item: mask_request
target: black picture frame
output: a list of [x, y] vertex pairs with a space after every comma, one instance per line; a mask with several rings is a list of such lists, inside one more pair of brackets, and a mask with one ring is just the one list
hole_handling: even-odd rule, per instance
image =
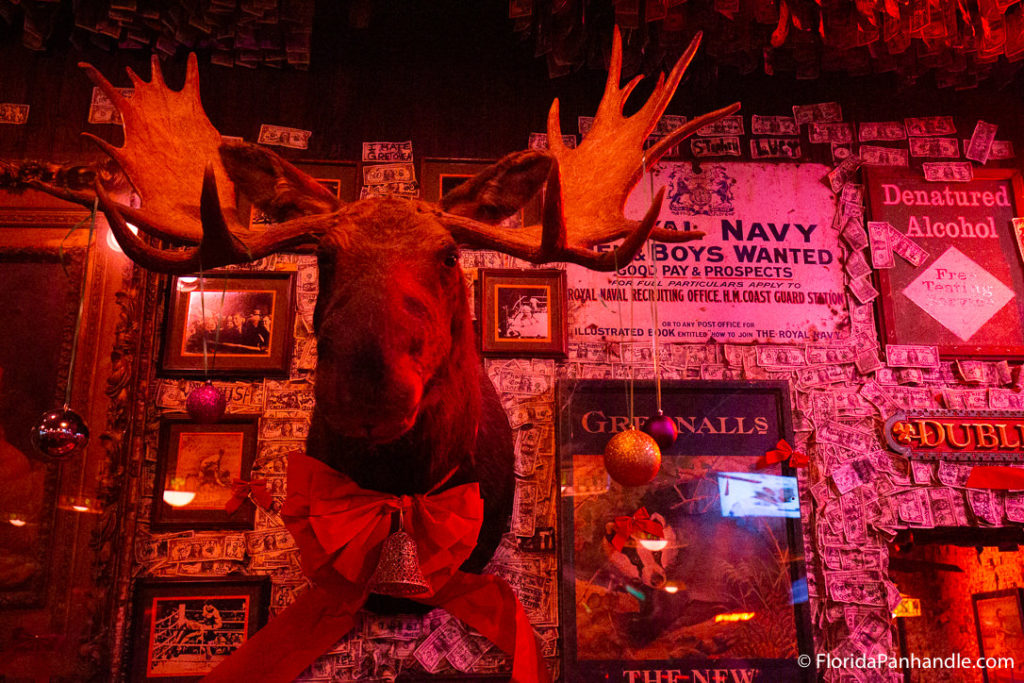
[[254, 635], [267, 622], [271, 582], [268, 576], [241, 576], [232, 578], [188, 579], [141, 579], [135, 582], [126, 679], [132, 683], [150, 682], [180, 683], [198, 681], [246, 640]]
[[[176, 276], [170, 281], [160, 369], [164, 376], [208, 377], [287, 377], [290, 362], [295, 310], [295, 271], [214, 271], [203, 276]], [[207, 322], [205, 363], [200, 328], [204, 303]]]
[[[230, 515], [223, 507], [231, 497], [231, 482], [236, 478], [248, 481], [257, 450], [258, 416], [228, 416], [213, 424], [201, 424], [184, 418], [168, 417], [161, 420], [157, 463], [152, 508], [151, 530], [156, 531], [170, 531], [182, 529], [253, 529], [255, 507], [249, 499]], [[188, 505], [174, 507], [165, 500], [164, 491], [189, 491], [197, 494]], [[220, 451], [215, 457], [213, 450]]]
[[[561, 624], [563, 629], [563, 681], [631, 680], [629, 671], [679, 671], [680, 680], [714, 669], [746, 669], [751, 681], [813, 681], [815, 676], [801, 526], [795, 472], [783, 464], [755, 471], [755, 462], [782, 439], [793, 442], [789, 385], [779, 381], [662, 382], [663, 412], [684, 426], [676, 443], [663, 454], [661, 472], [646, 486], [625, 488], [612, 481], [604, 468], [602, 453], [609, 439], [629, 423], [629, 400], [622, 381], [574, 380], [559, 383], [559, 539]], [[616, 518], [637, 514], [641, 509], [664, 525], [667, 544], [659, 550], [630, 538], [618, 552], [610, 539]], [[655, 414], [656, 398], [653, 382], [637, 382], [634, 388], [636, 416]], [[749, 492], [758, 487], [783, 495], [741, 507], [743, 486]], [[703, 647], [718, 633], [729, 648]], [[743, 479], [754, 481], [729, 492], [728, 486]], [[809, 656], [810, 666], [800, 667], [799, 655]], [[751, 602], [748, 588], [762, 593]], [[728, 496], [730, 516], [723, 514]], [[624, 659], [623, 652], [640, 653]]]
[[[1019, 171], [1008, 169], [974, 169], [974, 180], [966, 183], [926, 182], [919, 172], [900, 168], [868, 168], [865, 172], [865, 187], [869, 207], [867, 220], [888, 222], [928, 252], [928, 259], [918, 268], [896, 255], [894, 268], [875, 270], [874, 278], [879, 292], [876, 303], [881, 334], [886, 344], [937, 346], [941, 358], [1024, 359], [1024, 269], [1022, 237], [1015, 232], [1011, 219], [1024, 209], [1024, 181]], [[982, 288], [976, 300], [984, 305], [999, 287], [1009, 289], [1013, 295], [965, 339], [961, 337], [974, 327], [965, 325], [972, 311], [983, 310], [956, 287], [976, 287]], [[944, 202], [947, 188], [953, 197], [958, 192], [979, 192], [977, 207], [919, 205], [918, 198], [930, 200], [935, 191]], [[934, 291], [933, 297], [945, 296], [965, 302], [962, 307], [939, 307], [934, 311], [943, 319], [937, 318], [905, 294], [912, 284], [918, 300]], [[931, 266], [941, 260], [956, 272], [950, 281], [914, 284], [927, 275]], [[1006, 191], [1009, 206], [998, 204], [1000, 190]], [[971, 224], [970, 237], [963, 236], [963, 222]], [[956, 235], [947, 235], [946, 225], [955, 225]], [[909, 192], [910, 205], [903, 201], [903, 192]], [[983, 232], [987, 235], [994, 230], [994, 236], [977, 237]], [[938, 288], [951, 288], [946, 296]], [[996, 193], [986, 199], [982, 193]], [[910, 229], [912, 219], [917, 227]]]
[[550, 269], [524, 270], [483, 268], [478, 271], [477, 318], [480, 324], [481, 351], [485, 356], [496, 357], [536, 356], [565, 358], [567, 345], [566, 296], [566, 274], [564, 270]]

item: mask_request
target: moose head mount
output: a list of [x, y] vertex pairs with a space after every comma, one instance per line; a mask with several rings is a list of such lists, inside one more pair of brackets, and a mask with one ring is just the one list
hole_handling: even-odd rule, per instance
[[[668, 150], [702, 127], [739, 109], [738, 103], [691, 120], [645, 151], [642, 145], [666, 109], [700, 43], [699, 33], [666, 78], [662, 73], [650, 98], [633, 116], [623, 116], [623, 107], [641, 77], [619, 87], [623, 45], [616, 29], [606, 88], [591, 129], [575, 150], [562, 144], [557, 99], [547, 117], [549, 152], [523, 151], [510, 154], [434, 203], [404, 198], [375, 198], [343, 204], [310, 177], [268, 149], [245, 143], [224, 143], [200, 103], [197, 58], [189, 56], [184, 88], [174, 92], [165, 85], [156, 57], [148, 83], [129, 70], [135, 96], [127, 100], [90, 64], [81, 67], [120, 111], [126, 138], [121, 148], [89, 135], [124, 173], [143, 200], [141, 209], [116, 202], [100, 182], [78, 189], [33, 176], [25, 184], [89, 206], [98, 200], [123, 251], [139, 265], [158, 273], [183, 274], [254, 261], [278, 252], [313, 247], [319, 260], [320, 290], [313, 319], [319, 355], [315, 383], [316, 405], [307, 452], [368, 489], [398, 495], [423, 493], [441, 485], [480, 482], [484, 501], [484, 525], [476, 549], [464, 567], [478, 572], [490, 557], [507, 525], [513, 486], [511, 430], [497, 396], [477, 358], [465, 281], [459, 265], [460, 246], [495, 250], [535, 263], [566, 262], [608, 272], [628, 264], [647, 239], [680, 243], [702, 235], [654, 227], [665, 191], [658, 192], [641, 221], [627, 219], [622, 213], [628, 195], [640, 179]], [[543, 189], [542, 223], [513, 230], [499, 224]], [[265, 232], [253, 233], [238, 219], [235, 194], [244, 195], [276, 224]], [[598, 252], [591, 247], [620, 240], [615, 250]]]
[[[564, 261], [607, 272], [629, 263], [648, 238], [673, 243], [699, 238], [702, 234], [655, 228], [664, 192], [659, 192], [641, 221], [628, 220], [622, 213], [626, 198], [644, 173], [681, 140], [702, 127], [738, 109], [738, 103], [691, 120], [645, 151], [642, 146], [670, 101], [698, 47], [699, 33], [666, 77], [662, 73], [650, 98], [633, 116], [623, 116], [623, 106], [642, 76], [619, 87], [623, 45], [616, 29], [606, 89], [590, 131], [577, 148], [569, 149], [561, 141], [557, 98], [548, 115], [549, 152], [524, 151], [508, 155], [434, 204], [406, 198], [375, 198], [345, 204], [276, 153], [248, 143], [224, 143], [200, 103], [197, 58], [189, 56], [184, 88], [174, 92], [165, 85], [156, 57], [148, 83], [128, 69], [136, 94], [128, 100], [90, 64], [80, 66], [121, 112], [126, 142], [121, 148], [86, 133], [122, 170], [143, 200], [141, 210], [115, 202], [100, 182], [92, 193], [34, 180], [29, 184], [81, 203], [99, 202], [123, 251], [138, 264], [155, 272], [180, 274], [251, 262], [277, 252], [312, 246], [319, 259], [320, 289], [314, 322], [319, 354], [316, 382], [317, 414], [326, 434], [375, 446], [395, 442], [418, 426], [434, 447], [421, 486], [430, 486], [459, 460], [472, 456], [478, 431], [480, 396], [465, 285], [458, 264], [459, 246], [497, 250], [534, 263]], [[543, 188], [542, 224], [514, 230], [498, 225]], [[254, 234], [237, 218], [236, 191], [246, 196], [276, 223], [269, 231]], [[163, 249], [152, 244], [128, 228], [129, 221], [150, 237], [179, 247]], [[595, 252], [593, 246], [621, 239], [613, 251]]]

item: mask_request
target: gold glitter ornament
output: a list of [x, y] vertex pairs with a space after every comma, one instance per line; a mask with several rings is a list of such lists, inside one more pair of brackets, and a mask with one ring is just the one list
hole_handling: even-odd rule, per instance
[[606, 469], [613, 480], [624, 486], [639, 486], [649, 483], [659, 472], [661, 465], [661, 451], [655, 440], [649, 435], [634, 428], [630, 428], [617, 434], [610, 439], [604, 450], [604, 460]]
[[416, 595], [430, 590], [430, 585], [422, 572], [418, 558], [416, 542], [403, 528], [404, 524], [400, 517], [399, 529], [388, 536], [383, 545], [377, 566], [370, 580], [370, 590], [375, 593], [397, 597]]

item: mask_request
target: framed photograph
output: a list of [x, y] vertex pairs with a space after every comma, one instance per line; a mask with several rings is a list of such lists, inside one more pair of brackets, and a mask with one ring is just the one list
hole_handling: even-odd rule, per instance
[[[712, 680], [714, 671], [723, 670], [729, 678], [760, 683], [815, 680], [796, 473], [782, 463], [758, 470], [755, 463], [783, 439], [793, 443], [788, 384], [776, 381], [662, 382], [662, 408], [681, 430], [678, 440], [662, 454], [661, 470], [648, 485], [625, 487], [610, 479], [602, 456], [610, 437], [628, 427], [631, 411], [623, 381], [578, 380], [559, 384], [560, 557], [564, 680], [570, 683], [631, 680], [647, 671], [678, 671], [679, 680]], [[652, 381], [635, 385], [635, 416], [654, 415], [657, 399]], [[813, 665], [805, 669], [798, 665], [799, 655], [810, 655]]]
[[1024, 612], [1022, 608], [1022, 595], [1024, 589], [1014, 588], [1004, 590], [974, 594], [972, 598], [980, 656], [984, 658], [1010, 658], [1016, 665], [1012, 668], [991, 669], [986, 666], [983, 670], [985, 683], [1007, 683], [1024, 681], [1024, 663], [1021, 659], [1021, 654], [1024, 650]]
[[566, 352], [566, 271], [550, 269], [530, 270], [480, 269], [478, 279], [478, 320], [481, 326], [482, 353], [489, 356], [540, 356], [563, 357]]
[[[446, 194], [491, 165], [497, 161], [492, 159], [448, 159], [426, 158], [421, 162], [420, 177], [421, 196], [425, 201], [436, 202]], [[504, 224], [514, 229], [526, 225], [541, 223], [542, 198], [540, 193], [526, 204], [518, 213], [505, 220]]]
[[224, 509], [231, 497], [233, 479], [250, 480], [257, 445], [258, 423], [255, 417], [227, 417], [214, 424], [201, 424], [183, 419], [164, 419], [161, 424], [151, 526], [154, 531], [185, 529], [221, 528], [252, 529], [255, 509], [251, 501], [246, 501], [231, 515]]
[[128, 678], [130, 682], [157, 681], [170, 683], [200, 680], [260, 629], [267, 620], [270, 589], [270, 577], [240, 577], [228, 579], [209, 579], [167, 580], [143, 579], [135, 582]]
[[919, 247], [912, 257], [918, 266], [896, 253], [891, 268], [879, 268], [874, 272], [879, 292], [877, 300], [883, 337], [888, 344], [937, 346], [943, 358], [967, 357], [1000, 359], [1024, 357], [1024, 267], [1022, 263], [1021, 236], [1014, 233], [1013, 218], [1023, 211], [1021, 173], [1006, 169], [975, 169], [972, 182], [928, 182], [918, 172], [905, 169], [869, 168], [865, 176], [869, 205], [869, 221], [888, 223], [899, 241], [907, 238]]
[[192, 376], [287, 376], [293, 333], [294, 272], [254, 272], [216, 271], [205, 276], [201, 283], [198, 277], [176, 277], [172, 279], [163, 344], [162, 369], [165, 374]]

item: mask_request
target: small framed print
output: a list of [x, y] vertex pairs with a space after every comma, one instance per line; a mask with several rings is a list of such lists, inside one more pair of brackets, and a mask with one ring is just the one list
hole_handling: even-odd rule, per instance
[[165, 374], [192, 376], [283, 376], [287, 374], [292, 342], [294, 282], [294, 272], [241, 272], [227, 271], [210, 274], [203, 277], [176, 277], [172, 280], [164, 337], [162, 369]]
[[983, 674], [986, 683], [1009, 683], [1013, 681], [1024, 681], [1024, 661], [1020, 658], [1024, 650], [1024, 613], [1022, 609], [1022, 588], [1012, 588], [1003, 590], [974, 594], [972, 598], [980, 657], [985, 659]]
[[566, 282], [566, 271], [551, 269], [528, 270], [480, 269], [478, 281], [478, 319], [481, 325], [482, 351], [484, 355], [501, 356], [525, 355], [563, 357], [566, 351], [566, 320], [565, 316]]
[[225, 418], [214, 424], [202, 424], [182, 419], [164, 419], [161, 426], [151, 525], [154, 531], [213, 528], [252, 529], [255, 509], [251, 501], [246, 501], [230, 515], [224, 507], [232, 497], [232, 482], [236, 479], [249, 480], [257, 443], [258, 426], [256, 417]]
[[270, 577], [239, 577], [231, 579], [139, 580], [135, 586], [134, 595], [129, 665], [126, 678], [133, 683], [155, 681], [171, 683], [200, 680], [259, 630], [267, 620], [270, 589]]

